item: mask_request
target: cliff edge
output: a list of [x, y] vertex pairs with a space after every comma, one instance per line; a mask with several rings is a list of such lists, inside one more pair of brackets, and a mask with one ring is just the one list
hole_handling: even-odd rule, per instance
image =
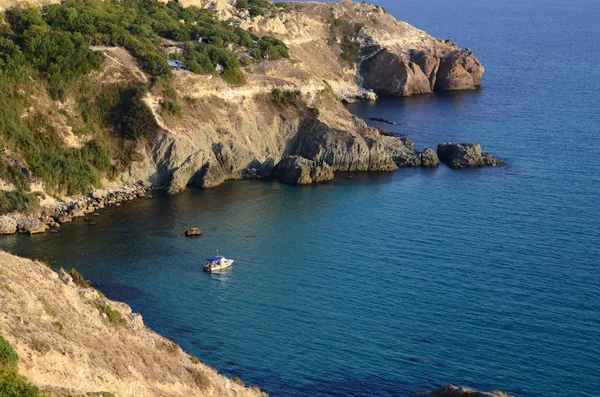
[[135, 313], [125, 304], [108, 300], [99, 292], [91, 288], [83, 288], [75, 284], [70, 276], [62, 272], [56, 273], [42, 263], [0, 252], [0, 333], [14, 348], [19, 357], [18, 371], [27, 380], [56, 397], [111, 396], [163, 397], [188, 396], [265, 396], [257, 389], [249, 389], [221, 375], [184, 352], [174, 343], [146, 328], [140, 315]]

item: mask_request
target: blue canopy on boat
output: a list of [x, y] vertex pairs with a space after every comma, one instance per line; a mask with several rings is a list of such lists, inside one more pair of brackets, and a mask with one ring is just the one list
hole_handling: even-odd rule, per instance
[[208, 258], [207, 261], [215, 262], [218, 261], [224, 257], [220, 256], [218, 257], [216, 257]]

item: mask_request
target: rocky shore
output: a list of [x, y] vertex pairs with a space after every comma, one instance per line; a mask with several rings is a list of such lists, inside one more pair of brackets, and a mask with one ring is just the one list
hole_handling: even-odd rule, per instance
[[151, 186], [142, 182], [126, 185], [113, 189], [97, 189], [86, 195], [67, 202], [61, 202], [55, 205], [47, 206], [34, 213], [26, 214], [16, 212], [0, 216], [0, 235], [14, 234], [16, 233], [32, 235], [59, 228], [66, 223], [72, 222], [73, 219], [97, 214], [97, 211], [110, 206], [119, 206], [123, 203], [131, 201], [137, 198], [145, 197]]

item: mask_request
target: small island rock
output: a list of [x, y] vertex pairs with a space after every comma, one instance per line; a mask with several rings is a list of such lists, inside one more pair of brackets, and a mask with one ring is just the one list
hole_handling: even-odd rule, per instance
[[185, 235], [189, 237], [192, 236], [200, 236], [202, 235], [202, 231], [199, 228], [195, 227], [193, 228], [191, 228], [185, 231]]
[[449, 143], [440, 143], [438, 146], [437, 153], [439, 160], [454, 169], [459, 169], [473, 167], [479, 167], [504, 164], [502, 161], [487, 153], [483, 152], [480, 144], [470, 143], [463, 143], [459, 144]]

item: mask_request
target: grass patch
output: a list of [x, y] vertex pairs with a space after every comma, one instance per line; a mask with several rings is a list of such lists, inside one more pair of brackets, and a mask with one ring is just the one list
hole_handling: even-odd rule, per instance
[[210, 379], [206, 373], [200, 370], [197, 370], [194, 374], [194, 381], [197, 387], [201, 389], [202, 390], [207, 389], [210, 385]]
[[126, 321], [121, 315], [118, 311], [114, 310], [110, 305], [103, 305], [102, 303], [98, 303], [98, 308], [100, 312], [106, 314], [107, 318], [108, 321], [113, 324], [122, 324], [126, 322]]
[[68, 271], [68, 273], [72, 278], [74, 283], [78, 286], [82, 288], [87, 288], [91, 287], [89, 285], [83, 277], [75, 268], [70, 268], [72, 269]]
[[0, 214], [9, 212], [14, 211], [28, 211], [36, 209], [39, 207], [39, 199], [36, 197], [21, 190], [14, 190], [12, 191], [0, 191]]

